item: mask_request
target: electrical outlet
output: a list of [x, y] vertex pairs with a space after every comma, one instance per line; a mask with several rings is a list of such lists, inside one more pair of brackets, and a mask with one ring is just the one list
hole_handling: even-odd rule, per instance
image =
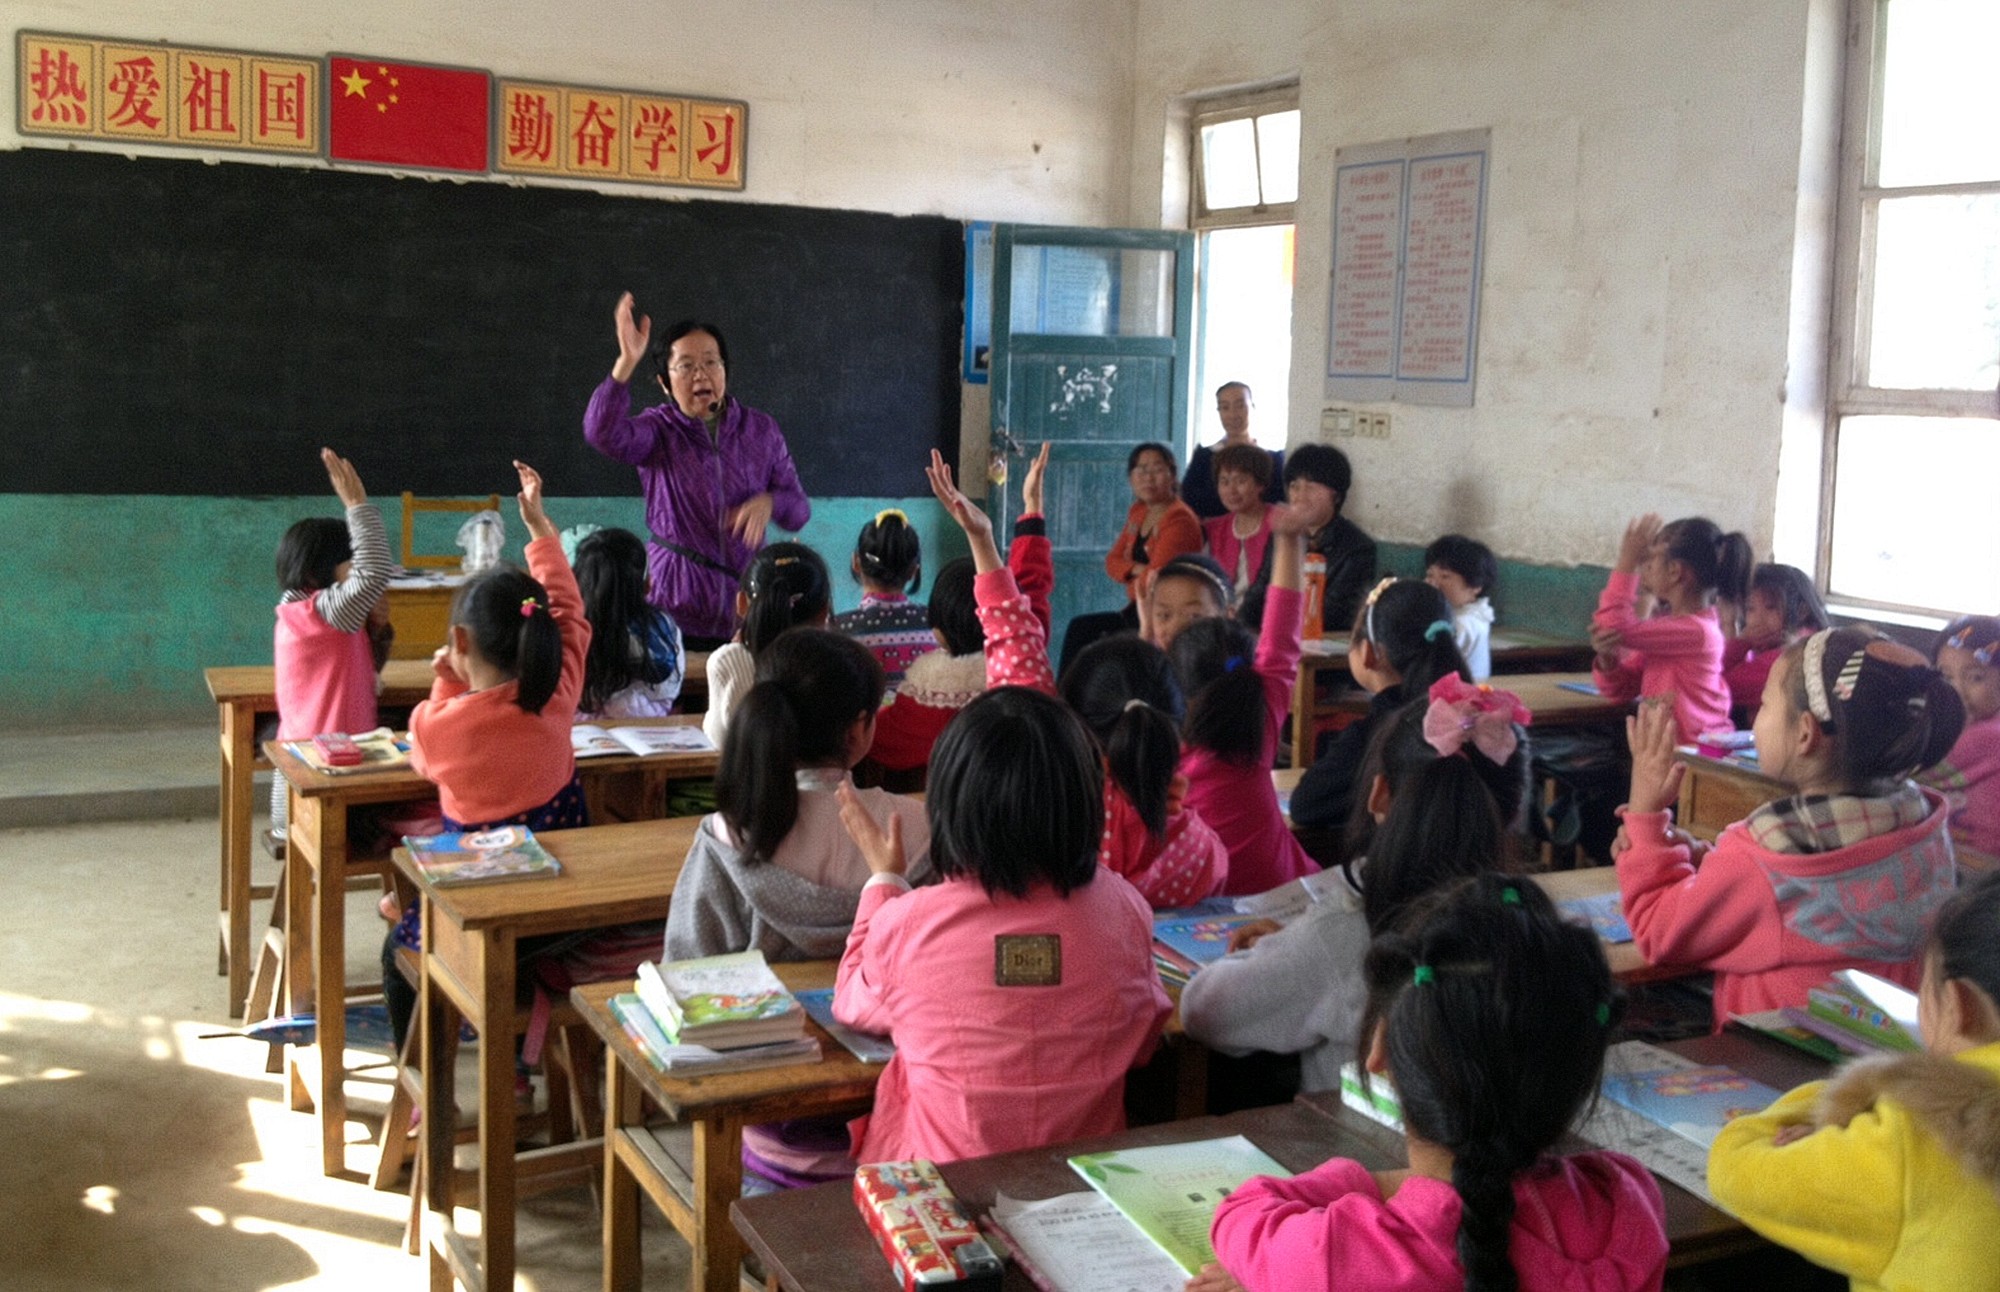
[[1363, 438], [1378, 439], [1386, 439], [1388, 435], [1389, 418], [1387, 414], [1370, 412], [1359, 414], [1359, 433]]
[[1342, 408], [1326, 408], [1322, 410], [1321, 429], [1323, 435], [1336, 437], [1349, 438], [1355, 436], [1358, 430], [1356, 415], [1352, 409]]

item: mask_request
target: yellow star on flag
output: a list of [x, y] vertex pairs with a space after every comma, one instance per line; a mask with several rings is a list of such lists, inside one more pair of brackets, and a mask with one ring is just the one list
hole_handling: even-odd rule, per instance
[[365, 90], [371, 82], [359, 72], [359, 68], [355, 67], [345, 76], [340, 78], [348, 96], [353, 97], [366, 97]]

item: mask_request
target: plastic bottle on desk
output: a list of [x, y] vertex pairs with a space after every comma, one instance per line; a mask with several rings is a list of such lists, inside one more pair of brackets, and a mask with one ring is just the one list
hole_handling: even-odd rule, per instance
[[1301, 639], [1311, 641], [1321, 640], [1324, 636], [1324, 605], [1327, 568], [1325, 558], [1317, 554], [1308, 554], [1303, 561], [1304, 619]]

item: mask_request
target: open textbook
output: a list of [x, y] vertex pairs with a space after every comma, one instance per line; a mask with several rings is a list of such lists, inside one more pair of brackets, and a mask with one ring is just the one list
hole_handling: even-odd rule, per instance
[[581, 722], [572, 726], [572, 746], [575, 757], [580, 758], [625, 754], [642, 756], [663, 753], [694, 753], [713, 752], [716, 748], [699, 725], [631, 725], [605, 726]]

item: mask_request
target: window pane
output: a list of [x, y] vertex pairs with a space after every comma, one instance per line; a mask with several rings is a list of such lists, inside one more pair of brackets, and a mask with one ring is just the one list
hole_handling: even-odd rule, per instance
[[1202, 281], [1200, 285], [1200, 370], [1203, 387], [1196, 402], [1195, 439], [1197, 444], [1218, 442], [1224, 433], [1215, 408], [1214, 390], [1224, 382], [1241, 381], [1252, 388], [1251, 432], [1267, 448], [1282, 448], [1286, 438], [1291, 347], [1291, 316], [1294, 258], [1294, 227], [1288, 224], [1212, 231], [1203, 234]]
[[1017, 245], [1013, 252], [1009, 327], [1012, 333], [1094, 336], [1172, 336], [1176, 254], [1170, 250], [1126, 250], [1102, 247]]
[[1994, 389], [2000, 377], [2000, 195], [1887, 198], [1879, 204], [1867, 385], [1896, 389]]
[[1830, 579], [1833, 593], [1947, 612], [1989, 612], [2000, 603], [2000, 527], [1993, 524], [1993, 481], [2000, 478], [2000, 422], [1982, 419], [1871, 416], [1843, 418], [1839, 431]]
[[1266, 204], [1290, 203], [1297, 201], [1300, 137], [1300, 113], [1294, 110], [1261, 116], [1256, 119], [1259, 146], [1263, 199]]
[[1994, 51], [2000, 48], [2000, 5], [1991, 0], [1889, 0], [1883, 67], [1884, 81], [1879, 181], [1884, 187], [2000, 179], [2000, 132], [1990, 128], [2000, 117], [2000, 78], [1994, 71]]
[[1259, 200], [1258, 176], [1252, 121], [1247, 117], [1202, 127], [1200, 132], [1204, 198], [1209, 210], [1255, 206]]

